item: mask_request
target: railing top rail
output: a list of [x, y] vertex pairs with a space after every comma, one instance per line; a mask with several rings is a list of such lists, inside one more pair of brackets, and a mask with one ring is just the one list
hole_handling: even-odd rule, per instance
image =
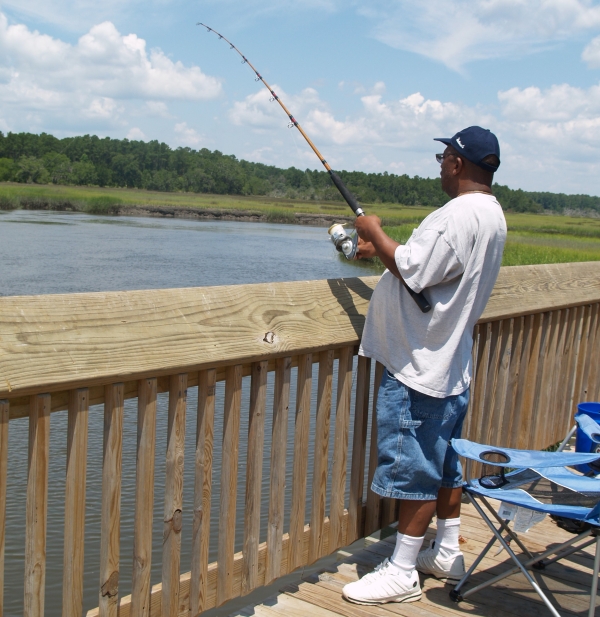
[[[1, 297], [0, 302], [0, 398], [135, 379], [151, 374], [157, 376], [229, 364], [316, 351], [359, 342], [371, 294], [379, 277], [372, 277], [213, 287], [57, 295]], [[503, 268], [481, 321], [488, 321], [600, 301], [600, 264], [596, 262]]]

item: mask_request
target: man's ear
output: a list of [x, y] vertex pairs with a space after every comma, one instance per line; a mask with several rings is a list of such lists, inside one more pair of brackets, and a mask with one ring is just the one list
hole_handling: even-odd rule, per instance
[[460, 156], [456, 156], [455, 159], [455, 163], [454, 167], [452, 171], [453, 175], [459, 175], [464, 167], [464, 163], [462, 158]]

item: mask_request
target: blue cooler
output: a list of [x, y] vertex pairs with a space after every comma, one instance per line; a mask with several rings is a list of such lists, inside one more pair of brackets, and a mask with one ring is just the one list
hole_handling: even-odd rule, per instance
[[[583, 453], [596, 452], [600, 453], [600, 443], [594, 443], [578, 426], [576, 434], [576, 451]], [[600, 425], [600, 403], [596, 402], [585, 402], [578, 404], [578, 411], [576, 415], [580, 415], [584, 414], [588, 416]], [[575, 466], [581, 473], [587, 473], [591, 472], [596, 474], [600, 473], [600, 460], [590, 464]]]

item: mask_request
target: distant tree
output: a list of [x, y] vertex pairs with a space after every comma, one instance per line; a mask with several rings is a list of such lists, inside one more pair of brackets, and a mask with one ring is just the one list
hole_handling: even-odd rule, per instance
[[22, 156], [18, 162], [18, 169], [16, 175], [17, 182], [44, 184], [50, 182], [50, 174], [45, 168], [42, 160], [33, 156]]
[[0, 158], [0, 181], [10, 181], [14, 179], [18, 168], [17, 164], [10, 158], [2, 157], [4, 158]]

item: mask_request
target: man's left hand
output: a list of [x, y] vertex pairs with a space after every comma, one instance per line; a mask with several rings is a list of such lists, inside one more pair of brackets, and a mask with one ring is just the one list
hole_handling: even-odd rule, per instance
[[367, 242], [372, 242], [377, 235], [381, 233], [381, 219], [375, 215], [370, 215], [366, 216], [361, 216], [357, 217], [354, 223], [356, 229], [359, 237]]

